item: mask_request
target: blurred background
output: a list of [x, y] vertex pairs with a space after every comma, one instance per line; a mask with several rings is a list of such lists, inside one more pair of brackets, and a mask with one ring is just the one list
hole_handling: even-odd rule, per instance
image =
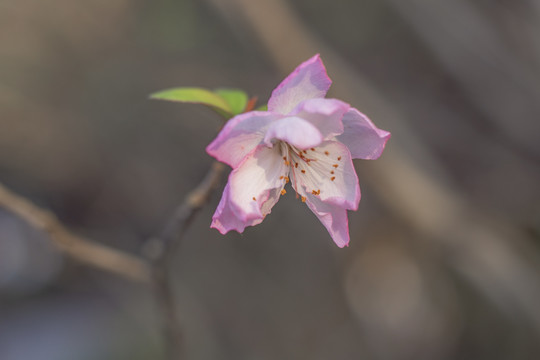
[[[539, 359], [540, 349], [540, 1], [458, 0], [447, 1], [395, 0], [171, 0], [139, 1], [0, 0], [0, 183], [52, 211], [76, 233], [129, 253], [139, 253], [144, 240], [157, 231], [180, 201], [201, 180], [213, 160], [203, 150], [221, 127], [220, 117], [201, 107], [147, 100], [150, 93], [173, 86], [240, 87], [265, 102], [275, 86], [300, 63], [319, 51], [334, 83], [329, 96], [347, 100], [393, 136], [380, 160], [356, 162], [362, 190], [360, 209], [349, 214], [351, 246], [339, 250], [316, 218], [289, 192], [260, 226], [224, 236], [208, 227], [222, 187], [196, 219], [175, 255], [173, 278], [183, 332], [186, 359], [391, 359]], [[0, 360], [159, 359], [164, 355], [158, 316], [148, 286], [78, 264], [57, 251], [46, 235], [0, 207]]]

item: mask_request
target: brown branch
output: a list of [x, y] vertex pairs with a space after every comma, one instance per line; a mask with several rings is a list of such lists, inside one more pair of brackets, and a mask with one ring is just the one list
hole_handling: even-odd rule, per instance
[[20, 217], [34, 227], [48, 233], [51, 240], [58, 250], [62, 252], [71, 258], [81, 263], [141, 282], [148, 282], [150, 279], [150, 269], [144, 260], [136, 256], [125, 253], [100, 244], [81, 236], [74, 234], [63, 225], [53, 213], [37, 206], [28, 200], [12, 192], [0, 184], [0, 206]]
[[169, 257], [173, 254], [172, 250], [183, 236], [199, 210], [205, 205], [213, 191], [218, 186], [222, 174], [225, 169], [225, 165], [215, 160], [205, 177], [197, 187], [189, 193], [181, 204], [175, 211], [168, 223], [162, 229], [159, 234], [149, 239], [143, 247], [143, 255], [154, 263], [167, 262]]
[[169, 268], [174, 251], [198, 212], [206, 203], [214, 190], [218, 187], [225, 165], [218, 162], [214, 162], [202, 182], [192, 191], [188, 194], [159, 235], [149, 239], [143, 247], [142, 252], [144, 257], [140, 258], [105, 246], [71, 232], [63, 225], [53, 213], [37, 206], [28, 200], [12, 192], [0, 184], [0, 206], [20, 217], [34, 227], [48, 233], [53, 244], [62, 252], [76, 261], [138, 281], [147, 282], [153, 286], [158, 311], [162, 314], [163, 330], [168, 359], [179, 359], [181, 352], [181, 329], [179, 325], [175, 299], [169, 276]]
[[143, 248], [143, 253], [152, 265], [152, 282], [157, 305], [162, 316], [163, 330], [166, 349], [166, 358], [171, 360], [180, 358], [182, 343], [182, 332], [179, 324], [173, 288], [169, 277], [170, 273], [169, 269], [175, 250], [198, 212], [206, 203], [219, 184], [225, 165], [218, 162], [214, 162], [202, 182], [192, 191], [186, 197], [183, 203], [178, 207], [169, 221], [158, 236], [150, 238]]
[[48, 233], [53, 244], [62, 252], [78, 262], [120, 275], [136, 281], [147, 282], [153, 286], [158, 310], [162, 315], [163, 329], [168, 359], [179, 359], [181, 352], [181, 334], [173, 291], [169, 277], [169, 267], [174, 251], [198, 212], [206, 203], [214, 190], [218, 187], [221, 176], [226, 166], [218, 162], [214, 162], [202, 182], [192, 191], [188, 194], [159, 235], [149, 239], [143, 247], [142, 252], [144, 257], [140, 258], [105, 246], [71, 232], [63, 225], [53, 213], [37, 206], [28, 200], [12, 192], [0, 184], [0, 206], [20, 217], [34, 227]]

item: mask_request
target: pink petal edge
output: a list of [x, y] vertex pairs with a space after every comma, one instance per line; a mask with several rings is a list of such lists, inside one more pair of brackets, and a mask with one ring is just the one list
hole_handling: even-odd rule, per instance
[[342, 248], [348, 245], [350, 240], [347, 210], [338, 206], [322, 202], [315, 195], [308, 195], [306, 203], [310, 209], [328, 231], [332, 239], [338, 247]]
[[284, 163], [277, 148], [271, 148], [261, 145], [249, 154], [239, 166], [231, 172], [222, 198], [213, 218], [212, 227], [218, 229], [222, 234], [232, 230], [242, 232], [246, 227], [258, 224], [270, 213], [272, 208], [279, 199], [280, 192], [285, 183], [282, 179], [288, 172], [288, 168]]
[[286, 117], [274, 122], [269, 126], [264, 138], [264, 143], [268, 146], [273, 146], [273, 140], [276, 139], [283, 141], [302, 150], [317, 146], [322, 142], [323, 138], [319, 130], [309, 122], [299, 117]]
[[292, 111], [297, 104], [304, 100], [315, 98], [323, 98], [326, 94], [332, 83], [331, 79], [328, 77], [326, 69], [321, 59], [319, 54], [317, 54], [301, 64], [274, 89], [268, 103], [268, 110], [276, 112], [285, 115]]
[[227, 164], [234, 168], [238, 167], [241, 163], [263, 140], [266, 127], [272, 122], [281, 117], [280, 115], [269, 112], [254, 111], [235, 116], [229, 120], [217, 136], [206, 148], [206, 152], [218, 160]]
[[343, 117], [344, 132], [336, 138], [348, 147], [353, 157], [361, 159], [372, 160], [376, 159], [380, 157], [385, 147], [387, 142], [391, 136], [390, 132], [377, 128], [366, 115], [352, 107]]
[[255, 219], [248, 221], [240, 219], [235, 212], [230, 200], [230, 187], [228, 182], [227, 184], [219, 204], [213, 216], [211, 225], [210, 227], [218, 230], [223, 235], [232, 230], [242, 233], [247, 226], [253, 226], [262, 222], [263, 218]]

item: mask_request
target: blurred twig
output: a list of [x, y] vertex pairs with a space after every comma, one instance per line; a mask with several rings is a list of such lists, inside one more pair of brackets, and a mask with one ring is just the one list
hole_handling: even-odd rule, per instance
[[[537, 161], [540, 159], [540, 149], [537, 135], [540, 131], [540, 126], [537, 119], [540, 114], [538, 83], [538, 72], [533, 68], [504, 42], [504, 36], [473, 3], [465, 0], [442, 1], [402, 0], [387, 0], [411, 26], [416, 32], [418, 38], [424, 42], [443, 68], [447, 70], [461, 87], [473, 104], [484, 113], [497, 131], [499, 136], [521, 153]], [[534, 48], [535, 43], [522, 36], [523, 46]], [[525, 22], [519, 28], [525, 36], [526, 31]]]
[[150, 269], [146, 262], [142, 259], [124, 252], [116, 250], [78, 235], [74, 234], [65, 227], [52, 212], [43, 209], [37, 206], [28, 200], [12, 192], [0, 184], [0, 206], [17, 215], [34, 227], [42, 230], [48, 234], [53, 244], [62, 252], [78, 262], [88, 265], [126, 277], [132, 280], [146, 282], [150, 281]]
[[153, 286], [158, 310], [161, 314], [164, 328], [164, 333], [168, 359], [179, 359], [181, 352], [181, 334], [172, 285], [169, 278], [169, 268], [174, 251], [198, 212], [206, 203], [214, 190], [218, 185], [225, 167], [222, 163], [214, 162], [205, 177], [197, 187], [188, 194], [159, 235], [151, 238], [144, 245], [142, 251], [144, 258], [140, 258], [108, 247], [86, 238], [74, 234], [67, 229], [52, 212], [43, 209], [9, 190], [0, 184], [0, 206], [12, 212], [25, 220], [31, 225], [48, 233], [54, 245], [62, 252], [78, 262], [120, 275], [133, 280], [147, 282]]
[[215, 161], [200, 184], [188, 194], [184, 200], [177, 208], [171, 218], [162, 229], [159, 234], [149, 239], [143, 247], [143, 255], [154, 263], [158, 263], [167, 262], [173, 254], [172, 249], [178, 245], [178, 241], [182, 238], [198, 211], [205, 205], [213, 191], [219, 184], [220, 179], [225, 167], [222, 163]]
[[214, 162], [202, 182], [192, 191], [188, 194], [183, 202], [176, 210], [170, 220], [158, 235], [149, 239], [143, 247], [143, 254], [152, 264], [152, 280], [157, 305], [162, 316], [163, 330], [166, 346], [167, 358], [171, 360], [180, 358], [182, 342], [182, 333], [178, 317], [172, 284], [169, 277], [169, 268], [177, 246], [200, 209], [205, 205], [213, 191], [218, 186], [225, 167], [222, 163]]

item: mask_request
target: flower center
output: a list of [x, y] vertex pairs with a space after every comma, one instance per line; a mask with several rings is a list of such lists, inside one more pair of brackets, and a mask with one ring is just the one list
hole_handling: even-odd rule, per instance
[[[298, 184], [298, 176], [306, 176], [308, 171], [307, 168], [311, 166], [311, 162], [318, 161], [314, 158], [310, 157], [309, 152], [317, 152], [316, 148], [311, 148], [307, 150], [301, 150], [292, 145], [282, 141], [280, 141], [279, 145], [284, 164], [288, 167], [285, 175], [281, 177], [287, 184], [292, 179], [292, 184], [296, 194], [296, 198], [301, 197], [302, 202], [306, 202], [306, 197], [298, 194], [299, 189]], [[320, 195], [320, 189], [319, 189], [311, 191], [313, 195]], [[283, 189], [282, 195], [285, 193]], [[291, 179], [289, 177], [290, 174]]]

